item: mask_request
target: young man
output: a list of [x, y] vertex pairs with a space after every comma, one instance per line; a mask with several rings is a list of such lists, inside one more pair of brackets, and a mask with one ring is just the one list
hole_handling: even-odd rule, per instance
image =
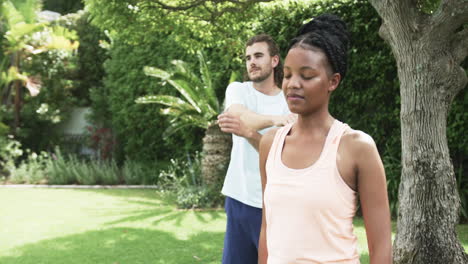
[[262, 218], [262, 191], [259, 167], [258, 147], [261, 136], [269, 128], [273, 126], [281, 126], [294, 122], [296, 116], [290, 114], [285, 98], [280, 88], [282, 80], [282, 69], [277, 45], [270, 36], [262, 34], [252, 37], [246, 44], [245, 56], [247, 73], [250, 81], [241, 83], [237, 82], [232, 83], [227, 87], [225, 112], [218, 117], [219, 126], [223, 132], [233, 133], [233, 144], [229, 166], [222, 191], [226, 198], [225, 208], [227, 216], [227, 228], [225, 237], [222, 264], [256, 264], [258, 257], [258, 242]]

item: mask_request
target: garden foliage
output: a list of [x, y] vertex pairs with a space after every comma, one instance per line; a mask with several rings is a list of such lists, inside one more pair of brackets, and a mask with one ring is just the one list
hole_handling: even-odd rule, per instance
[[[366, 0], [278, 1], [258, 4], [242, 13], [225, 13], [214, 20], [202, 7], [183, 12], [173, 12], [156, 8], [147, 0], [127, 2], [118, 0], [84, 0], [89, 13], [76, 20], [74, 28], [78, 33], [81, 44], [77, 56], [66, 65], [58, 63], [46, 68], [32, 67], [39, 73], [50, 76], [50, 83], [45, 82], [44, 94], [39, 102], [24, 108], [25, 123], [23, 140], [27, 146], [36, 146], [35, 149], [50, 147], [50, 143], [36, 143], [51, 137], [41, 132], [52, 128], [53, 113], [59, 108], [63, 114], [65, 105], [91, 105], [93, 112], [91, 119], [98, 128], [106, 128], [112, 131], [115, 141], [114, 156], [121, 169], [136, 171], [136, 175], [144, 175], [144, 170], [151, 164], [172, 164], [162, 172], [180, 177], [189, 177], [180, 172], [168, 172], [173, 167], [187, 166], [187, 153], [194, 153], [201, 150], [202, 128], [188, 127], [176, 132], [173, 137], [163, 139], [163, 133], [170, 123], [167, 117], [160, 114], [162, 106], [134, 104], [136, 99], [147, 94], [180, 96], [173, 88], [145, 75], [143, 68], [147, 66], [168, 69], [172, 60], [183, 60], [193, 71], [201, 68], [196, 57], [196, 50], [204, 50], [212, 75], [212, 82], [218, 101], [222, 103], [231, 72], [241, 73], [245, 67], [243, 61], [244, 43], [252, 35], [258, 33], [268, 33], [278, 42], [284, 58], [290, 40], [296, 33], [300, 26], [314, 16], [326, 12], [337, 14], [346, 21], [352, 34], [347, 77], [331, 97], [330, 110], [333, 116], [372, 136], [376, 142], [385, 166], [392, 213], [396, 214], [401, 169], [400, 96], [396, 65], [390, 49], [378, 35], [381, 20], [370, 4]], [[447, 136], [462, 203], [462, 217], [468, 219], [468, 178], [466, 174], [468, 151], [466, 134], [468, 118], [466, 111], [467, 92], [465, 88], [455, 99], [448, 118]], [[138, 179], [128, 174], [120, 175], [120, 181], [138, 183]], [[43, 58], [41, 63], [64, 59], [55, 53]], [[50, 111], [47, 115], [41, 115], [34, 111], [46, 103]], [[66, 97], [53, 92], [55, 87], [65, 87]], [[181, 190], [199, 184], [181, 179], [184, 183]], [[27, 130], [40, 132], [41, 137], [33, 137]], [[3, 123], [8, 123], [7, 113], [3, 112]], [[158, 182], [152, 178], [144, 182]]]

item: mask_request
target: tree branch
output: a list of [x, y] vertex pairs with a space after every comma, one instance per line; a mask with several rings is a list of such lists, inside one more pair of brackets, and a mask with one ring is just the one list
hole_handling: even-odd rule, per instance
[[201, 5], [205, 2], [207, 1], [205, 0], [195, 0], [188, 3], [174, 6], [175, 5], [169, 5], [161, 1], [156, 0], [152, 0], [148, 2], [151, 3], [155, 4], [155, 5], [151, 7], [158, 7], [162, 9], [174, 11], [183, 11], [191, 9]]
[[[197, 15], [192, 14], [193, 17], [206, 21], [213, 23], [215, 23], [216, 19], [221, 16], [225, 13], [239, 13], [247, 9], [251, 6], [258, 3], [265, 2], [271, 2], [275, 0], [197, 0], [185, 1], [184, 3], [171, 5], [166, 3], [165, 1], [157, 0], [141, 0], [141, 8], [148, 8], [159, 9], [164, 10], [170, 12], [189, 12], [189, 10], [197, 8], [201, 8], [205, 10], [208, 14], [208, 16], [204, 17]], [[223, 6], [221, 4], [229, 4]], [[212, 5], [207, 5], [210, 3]]]
[[432, 22], [434, 29], [433, 34], [438, 37], [450, 36], [454, 32], [462, 25], [468, 22], [468, 1], [464, 0], [442, 0], [437, 10], [432, 17]]
[[456, 62], [459, 64], [468, 56], [468, 27], [465, 27], [464, 29], [455, 34], [451, 43], [452, 43], [452, 47], [453, 53], [452, 53]]
[[424, 25], [427, 24], [428, 16], [421, 12], [418, 8], [419, 4], [419, 0], [370, 0], [370, 2], [379, 14], [388, 28], [391, 28], [391, 31], [395, 31], [400, 30], [401, 33], [406, 34], [410, 32], [416, 33], [424, 31]]
[[174, 11], [184, 11], [195, 8], [199, 6], [203, 5], [208, 2], [211, 2], [216, 5], [218, 4], [227, 3], [231, 3], [235, 5], [237, 5], [241, 7], [245, 7], [256, 3], [265, 2], [270, 2], [275, 0], [244, 0], [246, 1], [238, 0], [194, 0], [181, 4], [175, 5], [171, 5], [159, 0], [150, 0], [147, 2], [154, 4], [152, 7], [156, 7], [167, 10]]

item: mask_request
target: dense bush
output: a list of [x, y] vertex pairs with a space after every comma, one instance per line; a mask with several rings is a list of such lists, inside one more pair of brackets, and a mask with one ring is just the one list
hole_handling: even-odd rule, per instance
[[[42, 84], [41, 91], [37, 97], [25, 96], [25, 103], [21, 115], [22, 123], [18, 133], [18, 138], [22, 143], [24, 148], [38, 152], [42, 150], [52, 151], [55, 146], [62, 146], [64, 150], [69, 143], [62, 135], [60, 127], [61, 123], [68, 118], [71, 108], [79, 106], [87, 106], [91, 104], [89, 89], [101, 89], [104, 72], [102, 64], [106, 57], [106, 51], [99, 46], [99, 41], [106, 38], [104, 34], [88, 22], [88, 16], [84, 11], [64, 16], [52, 23], [68, 28], [74, 31], [80, 42], [78, 50], [74, 52], [52, 50], [39, 54], [22, 66], [29, 74], [41, 76]], [[7, 120], [10, 124], [12, 120]]]
[[69, 0], [65, 1], [61, 0], [43, 0], [43, 9], [52, 11], [57, 12], [63, 15], [65, 14], [72, 13], [76, 12], [84, 8], [84, 4], [82, 0]]
[[97, 90], [103, 88], [103, 78], [105, 74], [103, 65], [104, 61], [108, 58], [107, 54], [107, 50], [99, 45], [103, 42], [108, 41], [108, 39], [104, 32], [90, 23], [89, 13], [81, 11], [77, 13], [76, 22], [71, 25], [72, 29], [76, 30], [79, 38], [80, 44], [77, 55], [77, 69], [75, 77], [76, 81], [76, 85], [72, 92], [74, 97], [79, 99], [78, 105], [89, 106], [91, 105], [90, 94], [90, 90]]
[[125, 158], [133, 160], [146, 161], [169, 160], [172, 155], [185, 152], [186, 148], [193, 149], [200, 145], [201, 131], [197, 129], [190, 129], [178, 134], [178, 139], [173, 139], [169, 142], [163, 140], [162, 135], [168, 124], [166, 118], [159, 114], [161, 107], [154, 105], [138, 105], [134, 102], [138, 97], [148, 94], [161, 93], [176, 94], [176, 91], [168, 86], [161, 86], [152, 78], [145, 75], [143, 71], [143, 66], [150, 65], [169, 65], [170, 58], [162, 56], [162, 52], [169, 52], [176, 58], [183, 58], [187, 55], [176, 44], [162, 41], [172, 36], [162, 35], [155, 35], [148, 38], [148, 42], [130, 44], [119, 38], [113, 40], [112, 48], [109, 53], [111, 59], [105, 62], [106, 75], [104, 88], [98, 91], [93, 91], [92, 98], [101, 105], [93, 104], [93, 111], [95, 116], [109, 120], [108, 124], [116, 134], [117, 140], [117, 159], [121, 161]]
[[222, 180], [210, 186], [205, 184], [201, 175], [201, 155], [197, 152], [192, 156], [187, 154], [185, 158], [171, 159], [169, 166], [164, 170], [162, 170], [159, 176], [159, 186], [168, 191], [169, 195], [175, 196], [177, 207], [182, 209], [199, 208], [210, 208], [222, 205], [224, 200], [220, 190], [222, 186]]
[[[122, 184], [137, 185], [141, 184], [150, 185], [154, 185], [158, 183], [159, 176], [160, 172], [166, 168], [166, 164], [151, 164], [127, 160], [120, 168], [114, 160], [83, 159], [73, 154], [63, 154], [57, 147], [53, 153], [42, 152], [38, 154], [29, 150], [25, 150], [26, 158], [16, 164], [10, 162], [6, 163], [3, 161], [15, 161], [17, 157], [23, 154], [18, 142], [14, 141], [10, 141], [0, 153], [0, 165], [5, 165], [4, 168], [8, 169], [8, 182], [12, 183], [45, 184], [76, 184], [93, 185], [97, 184], [108, 185]], [[0, 176], [5, 176], [0, 170]], [[4, 143], [0, 139], [0, 146]]]

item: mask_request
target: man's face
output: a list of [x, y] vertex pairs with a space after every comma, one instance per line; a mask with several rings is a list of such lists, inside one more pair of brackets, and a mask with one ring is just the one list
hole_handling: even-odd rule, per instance
[[265, 42], [258, 42], [246, 47], [246, 56], [245, 54], [246, 66], [247, 72], [250, 80], [254, 82], [261, 82], [267, 79], [273, 72], [274, 67], [278, 64], [276, 57], [271, 57], [268, 50], [268, 44]]

